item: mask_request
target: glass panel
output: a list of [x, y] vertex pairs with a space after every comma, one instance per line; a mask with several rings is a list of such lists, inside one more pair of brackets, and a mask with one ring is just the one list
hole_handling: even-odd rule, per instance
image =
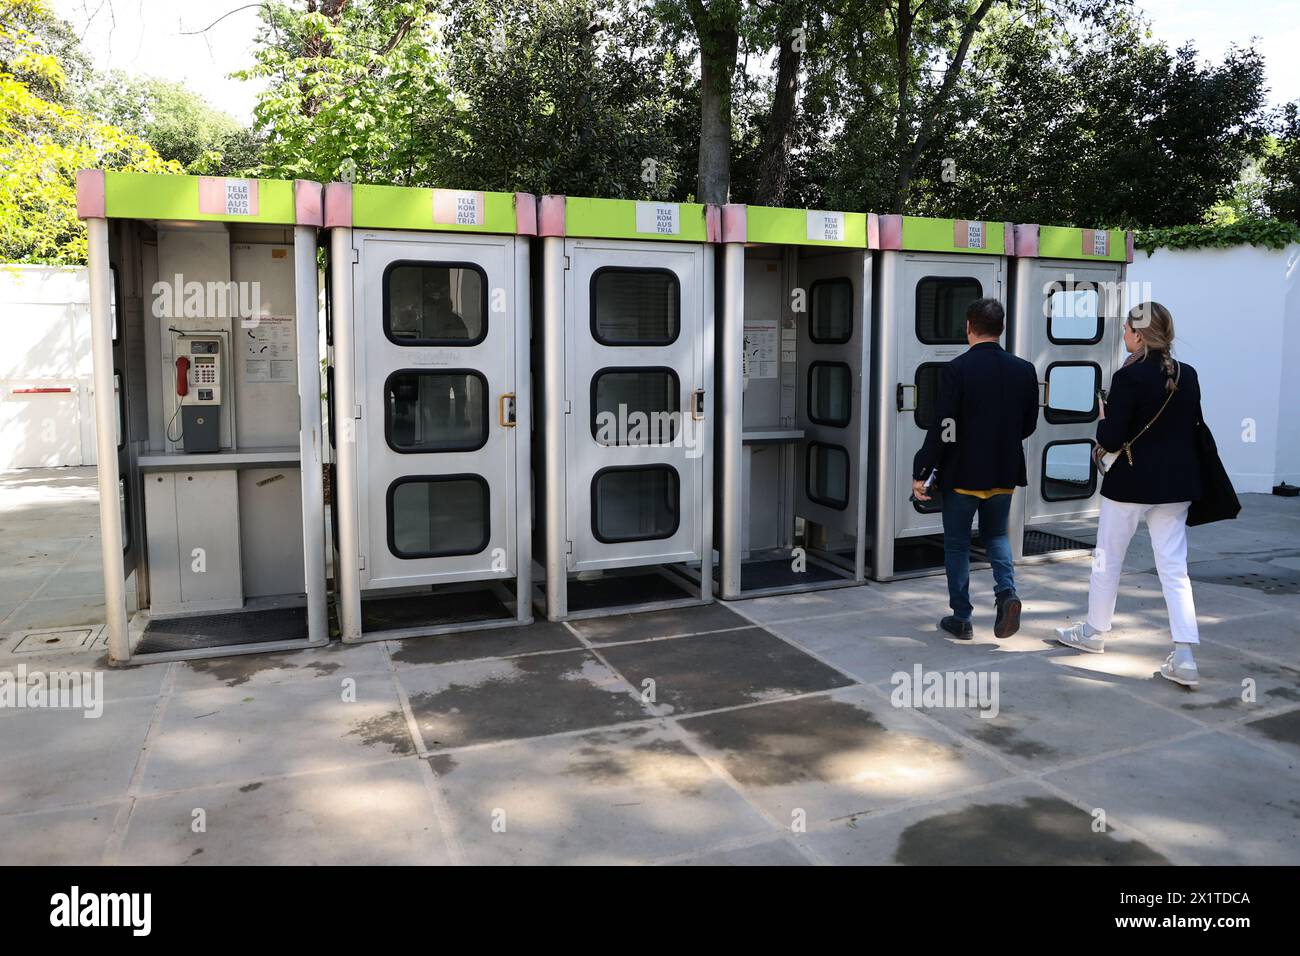
[[853, 301], [852, 282], [846, 278], [813, 282], [811, 290], [811, 308], [812, 316], [810, 336], [813, 341], [819, 343], [839, 344], [849, 342], [853, 329], [852, 315]]
[[668, 538], [676, 532], [679, 524], [679, 478], [676, 471], [665, 465], [652, 467], [608, 469], [597, 474], [592, 484], [592, 530], [597, 539], [603, 542], [631, 541]]
[[124, 553], [129, 551], [131, 547], [131, 526], [129, 518], [128, 487], [126, 477], [119, 477], [120, 518], [122, 526], [123, 549]]
[[592, 383], [592, 434], [598, 443], [605, 445], [642, 445], [671, 443], [676, 436], [680, 407], [680, 387], [677, 375], [671, 369], [617, 369], [597, 371]]
[[971, 303], [982, 297], [982, 286], [974, 277], [948, 277], [930, 276], [919, 280], [916, 289], [916, 333], [919, 340], [928, 344], [966, 344], [966, 312]]
[[1090, 498], [1096, 489], [1096, 477], [1091, 455], [1092, 443], [1086, 440], [1054, 443], [1045, 448], [1042, 489], [1042, 495], [1045, 500], [1052, 501]]
[[1088, 286], [1080, 286], [1068, 289], [1057, 288], [1050, 296], [1048, 333], [1050, 340], [1056, 343], [1093, 343], [1100, 340], [1102, 332], [1102, 319], [1099, 309], [1100, 298], [1096, 288]]
[[1100, 367], [1091, 363], [1060, 363], [1049, 366], [1047, 373], [1048, 391], [1048, 404], [1045, 410], [1045, 419], [1050, 423], [1056, 424], [1086, 422], [1092, 421], [1097, 417], [1096, 395], [1101, 383]]
[[846, 364], [814, 362], [810, 367], [809, 396], [809, 419], [818, 424], [842, 427], [848, 425], [851, 419], [851, 370]]
[[841, 447], [812, 441], [808, 446], [806, 477], [808, 498], [812, 501], [841, 510], [847, 507], [849, 496], [849, 458], [846, 450]]
[[401, 453], [420, 453], [474, 450], [483, 446], [488, 438], [488, 405], [485, 380], [479, 373], [459, 370], [445, 371], [402, 370], [389, 376], [385, 389], [385, 434], [390, 447]]
[[428, 263], [397, 263], [388, 267], [384, 276], [384, 323], [386, 336], [398, 345], [470, 345], [482, 341], [486, 334], [486, 278], [478, 268], [470, 265]]
[[916, 396], [914, 418], [917, 426], [925, 431], [937, 424], [937, 403], [941, 374], [944, 363], [926, 363], [917, 368], [915, 377], [916, 385]]
[[680, 286], [675, 274], [666, 270], [611, 268], [598, 269], [592, 279], [591, 325], [594, 338], [604, 345], [668, 345], [677, 339], [680, 326]]
[[413, 558], [475, 554], [487, 547], [490, 527], [488, 486], [479, 476], [452, 476], [450, 477], [403, 479], [390, 487], [388, 509], [388, 533], [390, 550], [400, 558]]

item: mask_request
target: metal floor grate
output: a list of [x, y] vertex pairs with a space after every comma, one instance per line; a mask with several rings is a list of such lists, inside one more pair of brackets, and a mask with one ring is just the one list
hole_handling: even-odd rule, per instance
[[515, 616], [489, 588], [445, 593], [432, 592], [394, 597], [362, 599], [362, 628], [367, 632], [495, 620], [510, 621]]
[[1060, 551], [1085, 550], [1091, 550], [1093, 545], [1064, 536], [1039, 530], [1027, 529], [1024, 534], [1024, 542], [1023, 555], [1028, 556], [1040, 555]]
[[793, 586], [803, 584], [842, 580], [845, 576], [811, 561], [807, 562], [804, 572], [792, 571], [790, 558], [779, 559], [750, 561], [742, 564], [741, 573], [742, 589], [749, 590]]
[[582, 611], [636, 604], [647, 604], [693, 597], [692, 592], [657, 573], [642, 574], [607, 574], [596, 580], [584, 581], [571, 578], [568, 583], [568, 602], [570, 611]]
[[149, 620], [140, 644], [131, 652], [136, 655], [292, 640], [307, 640], [306, 608], [301, 607], [289, 608], [270, 608], [157, 620]]

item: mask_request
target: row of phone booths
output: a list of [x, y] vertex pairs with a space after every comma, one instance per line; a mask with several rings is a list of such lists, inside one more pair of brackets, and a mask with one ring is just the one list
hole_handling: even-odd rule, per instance
[[1017, 490], [1012, 541], [1021, 558], [1047, 559], [1086, 550], [1070, 527], [1097, 514], [1097, 477], [1089, 453], [1099, 394], [1117, 366], [1131, 237], [1116, 231], [837, 212], [396, 187], [86, 171], [78, 176], [78, 210], [88, 229], [101, 517], [110, 659], [117, 663], [183, 659], [418, 636], [864, 584], [942, 569], [939, 507], [910, 500], [911, 460], [932, 422], [941, 365], [965, 349], [965, 308], [977, 298], [993, 295], [1009, 308], [1005, 345], [1038, 367], [1042, 421], [1027, 446], [1029, 488]]

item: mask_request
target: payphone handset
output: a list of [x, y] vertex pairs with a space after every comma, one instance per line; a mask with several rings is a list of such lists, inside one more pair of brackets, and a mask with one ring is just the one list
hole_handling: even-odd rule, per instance
[[177, 341], [176, 372], [176, 393], [182, 405], [220, 405], [222, 401], [222, 353], [219, 339], [212, 339], [183, 337]]

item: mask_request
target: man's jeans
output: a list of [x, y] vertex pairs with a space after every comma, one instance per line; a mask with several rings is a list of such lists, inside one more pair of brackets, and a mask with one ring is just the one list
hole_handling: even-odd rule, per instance
[[1015, 589], [1011, 549], [1007, 531], [1012, 494], [1000, 494], [984, 499], [947, 490], [943, 494], [942, 511], [944, 534], [945, 566], [951, 607], [958, 620], [967, 621], [971, 620], [972, 606], [969, 596], [969, 571], [972, 522], [978, 511], [981, 540], [991, 562], [995, 581], [995, 596]]

